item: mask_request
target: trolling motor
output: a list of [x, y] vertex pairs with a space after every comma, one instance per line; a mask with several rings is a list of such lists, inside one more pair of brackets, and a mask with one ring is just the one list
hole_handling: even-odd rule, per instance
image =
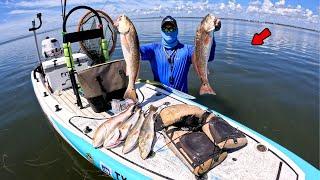
[[41, 61], [42, 63], [39, 50], [38, 45], [37, 37], [36, 32], [36, 30], [40, 29], [42, 25], [42, 21], [41, 18], [42, 14], [40, 13], [38, 13], [37, 15], [37, 19], [38, 18], [40, 23], [38, 27], [35, 27], [35, 20], [32, 21], [32, 28], [29, 28], [29, 31], [33, 31], [34, 36], [35, 40], [36, 47], [38, 56], [39, 65], [41, 66]]

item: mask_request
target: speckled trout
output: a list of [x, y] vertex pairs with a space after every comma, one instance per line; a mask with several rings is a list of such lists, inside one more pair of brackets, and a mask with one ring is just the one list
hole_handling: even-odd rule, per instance
[[131, 130], [130, 130], [128, 135], [125, 141], [125, 143], [122, 152], [125, 154], [131, 151], [136, 145], [137, 144], [140, 133], [141, 128], [145, 119], [144, 115], [141, 110], [140, 113], [140, 115], [138, 120], [137, 122]]
[[148, 115], [147, 115], [140, 132], [138, 143], [139, 145], [139, 149], [140, 155], [142, 159], [146, 159], [150, 153], [152, 149], [152, 145], [154, 140], [155, 135], [154, 124], [154, 116], [158, 108], [151, 105], [150, 106], [150, 107]]
[[218, 19], [214, 16], [210, 14], [207, 14], [203, 19], [198, 27], [196, 32], [195, 43], [195, 52], [194, 52], [192, 60], [193, 66], [199, 77], [201, 81], [201, 85], [199, 94], [201, 95], [206, 94], [211, 94], [216, 95], [215, 91], [213, 89], [210, 85], [207, 77], [208, 73], [207, 65], [210, 54], [211, 49], [213, 40], [213, 33], [214, 29], [219, 30], [221, 26], [221, 23], [219, 19]]
[[137, 109], [133, 115], [125, 122], [121, 124], [119, 128], [121, 135], [119, 140], [122, 141], [124, 141], [127, 137], [130, 131], [135, 125], [138, 121], [139, 118], [141, 114], [141, 108], [137, 108]]
[[133, 100], [136, 102], [138, 101], [137, 96], [135, 89], [135, 83], [138, 76], [139, 71], [140, 59], [139, 42], [137, 33], [135, 28], [133, 24], [130, 19], [126, 16], [124, 15], [120, 15], [122, 16], [118, 17], [114, 25], [116, 26], [120, 34], [120, 38], [123, 55], [126, 63], [126, 73], [129, 77], [129, 81], [128, 86], [124, 95], [125, 100], [126, 99], [128, 98]]

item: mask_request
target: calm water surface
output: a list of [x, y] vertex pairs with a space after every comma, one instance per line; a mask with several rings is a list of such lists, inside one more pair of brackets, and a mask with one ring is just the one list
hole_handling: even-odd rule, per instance
[[[274, 25], [270, 25], [224, 20], [220, 31], [215, 33], [217, 44], [215, 61], [209, 64], [209, 80], [217, 92], [217, 96], [198, 96], [199, 80], [192, 68], [189, 74], [189, 93], [197, 97], [196, 101], [220, 112], [232, 118], [277, 142], [319, 168], [319, 33]], [[34, 94], [30, 79], [30, 72], [36, 65], [37, 61], [33, 37], [29, 37], [0, 45], [0, 95], [1, 99], [0, 118], [0, 175], [1, 179], [69, 179], [90, 178], [95, 179], [104, 178], [101, 173], [79, 155], [56, 134], [49, 124], [38, 103]], [[153, 19], [151, 20], [138, 20], [134, 21], [138, 31], [141, 44], [160, 40], [159, 28], [161, 19]], [[192, 44], [196, 27], [200, 21], [199, 19], [178, 19], [180, 42]], [[265, 26], [271, 30], [272, 36], [266, 40], [263, 46], [255, 47], [250, 44], [253, 34], [261, 31]], [[148, 63], [143, 63], [140, 76], [146, 79], [153, 79], [152, 74]], [[113, 58], [121, 58], [122, 54], [119, 43]], [[61, 40], [59, 30], [47, 33]], [[43, 39], [47, 35], [39, 34], [39, 40]]]

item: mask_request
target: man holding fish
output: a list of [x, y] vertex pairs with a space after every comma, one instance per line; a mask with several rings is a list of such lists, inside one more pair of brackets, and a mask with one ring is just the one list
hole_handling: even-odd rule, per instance
[[210, 87], [207, 76], [207, 62], [213, 60], [214, 58], [216, 43], [212, 32], [220, 30], [221, 24], [220, 20], [212, 15], [209, 14], [204, 17], [197, 29], [195, 40], [195, 46], [180, 43], [178, 39], [178, 27], [175, 19], [170, 16], [166, 16], [161, 23], [161, 31], [162, 41], [159, 43], [153, 43], [142, 45], [140, 47], [141, 60], [147, 60], [150, 62], [152, 70], [154, 76], [154, 80], [181, 91], [188, 92], [187, 77], [190, 66], [192, 63], [201, 80], [200, 95], [205, 94], [211, 94], [215, 95], [215, 91]]
[[209, 14], [201, 21], [196, 33], [195, 46], [181, 44], [177, 39], [178, 31], [176, 20], [170, 16], [165, 17], [162, 22], [162, 42], [149, 44], [140, 46], [136, 30], [130, 19], [124, 15], [119, 16], [115, 22], [115, 26], [120, 34], [121, 45], [127, 69], [126, 72], [129, 77], [128, 86], [123, 98], [134, 100], [129, 104], [127, 109], [111, 117], [99, 126], [95, 132], [93, 138], [93, 146], [97, 148], [102, 146], [107, 149], [116, 147], [124, 142], [123, 153], [129, 153], [137, 144], [142, 159], [146, 159], [152, 150], [152, 145], [155, 137], [154, 124], [154, 118], [158, 108], [150, 105], [147, 116], [136, 103], [138, 100], [135, 88], [135, 83], [138, 76], [140, 65], [140, 57], [144, 60], [150, 61], [155, 80], [184, 92], [188, 91], [187, 82], [187, 76], [191, 63], [192, 63], [200, 78], [201, 82], [200, 94], [215, 94], [214, 90], [210, 87], [207, 76], [207, 62], [214, 60], [215, 43], [212, 31], [219, 30], [221, 26], [220, 20]]
[[154, 78], [154, 80], [162, 83], [168, 86], [184, 92], [188, 92], [187, 78], [189, 69], [192, 63], [201, 81], [200, 95], [207, 94], [215, 95], [215, 91], [210, 87], [207, 75], [208, 74], [207, 65], [208, 61], [212, 61], [214, 59], [215, 47], [216, 46], [213, 34], [214, 31], [218, 31], [221, 27], [221, 23], [219, 19], [209, 13], [203, 19], [197, 29], [195, 40], [195, 46], [182, 44], [178, 39], [178, 27], [175, 19], [170, 16], [165, 17], [162, 22], [161, 27], [162, 43], [153, 43], [140, 46], [138, 36], [134, 25], [128, 17], [124, 15], [119, 16], [115, 23], [115, 26], [119, 32], [122, 50], [127, 66], [127, 70], [126, 72], [129, 77], [129, 81], [127, 89], [124, 95], [124, 99], [131, 99], [137, 103], [137, 95], [135, 89], [135, 81], [137, 80], [140, 64], [140, 59], [149, 61], [151, 65]]

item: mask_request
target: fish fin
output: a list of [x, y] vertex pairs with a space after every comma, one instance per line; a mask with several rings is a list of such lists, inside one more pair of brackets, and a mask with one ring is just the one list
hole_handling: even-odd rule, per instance
[[124, 95], [124, 99], [131, 99], [135, 102], [139, 101], [138, 100], [136, 92], [134, 88], [133, 89], [131, 88], [127, 88], [127, 90], [126, 90]]
[[215, 91], [213, 90], [211, 86], [207, 83], [205, 83], [201, 85], [200, 90], [200, 95], [209, 94], [216, 95]]
[[157, 111], [158, 107], [156, 107], [152, 105], [150, 105], [149, 108], [149, 112], [152, 111]]
[[206, 36], [204, 40], [204, 44], [207, 45], [210, 43], [211, 43], [212, 38], [208, 35], [209, 36]]
[[200, 78], [199, 69], [197, 65], [196, 56], [194, 51], [194, 54], [192, 56], [192, 64], [195, 71], [198, 75]]

